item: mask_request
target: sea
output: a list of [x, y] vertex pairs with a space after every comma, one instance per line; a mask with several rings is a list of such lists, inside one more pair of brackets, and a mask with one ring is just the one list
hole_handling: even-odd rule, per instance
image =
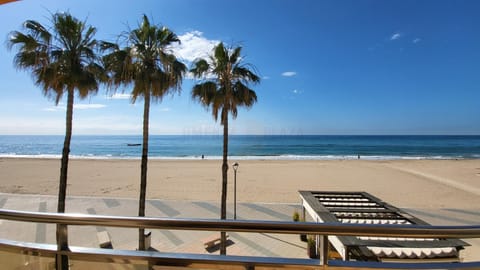
[[[399, 136], [302, 135], [229, 135], [229, 158], [243, 160], [323, 160], [360, 159], [375, 160], [412, 159], [480, 159], [480, 136]], [[221, 159], [223, 151], [223, 135], [152, 135], [149, 139], [149, 159], [202, 159]], [[70, 157], [80, 159], [140, 159], [142, 148], [142, 137], [133, 135], [123, 136], [113, 136], [109, 135], [95, 136], [80, 135], [72, 137]], [[0, 140], [0, 157], [29, 158], [59, 158], [62, 151], [64, 136], [58, 135], [43, 135], [39, 136], [25, 135], [20, 136], [8, 135], [1, 135]]]

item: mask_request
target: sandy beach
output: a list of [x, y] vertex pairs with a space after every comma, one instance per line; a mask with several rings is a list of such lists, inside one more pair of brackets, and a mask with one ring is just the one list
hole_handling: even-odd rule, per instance
[[[404, 208], [451, 208], [468, 209], [477, 208], [480, 204], [480, 160], [402, 160], [380, 161], [352, 160], [316, 160], [304, 161], [240, 160], [237, 175], [237, 201], [245, 202], [299, 203], [298, 190], [313, 190], [366, 191], [396, 206]], [[206, 201], [218, 201], [220, 198], [221, 160], [149, 160], [147, 198], [152, 199]], [[138, 198], [140, 160], [89, 160], [75, 159], [70, 161], [67, 195]], [[51, 159], [5, 159], [0, 159], [0, 192], [11, 193], [57, 195], [60, 160]], [[229, 169], [228, 201], [233, 200], [233, 168]], [[232, 165], [236, 160], [230, 160]]]

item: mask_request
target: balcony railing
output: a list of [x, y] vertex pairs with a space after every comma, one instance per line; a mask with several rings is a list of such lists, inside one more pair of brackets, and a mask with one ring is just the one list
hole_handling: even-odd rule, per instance
[[[12, 264], [14, 269], [62, 269], [61, 262], [66, 260], [72, 265], [69, 269], [99, 269], [91, 263], [108, 263], [111, 269], [116, 269], [114, 265], [121, 265], [121, 269], [155, 269], [159, 267], [183, 267], [207, 269], [215, 268], [226, 269], [282, 268], [305, 269], [480, 269], [480, 262], [436, 263], [390, 263], [329, 260], [328, 255], [328, 235], [345, 236], [349, 235], [362, 236], [424, 238], [480, 238], [480, 225], [474, 226], [428, 226], [406, 225], [368, 225], [313, 223], [303, 223], [264, 221], [195, 219], [180, 219], [141, 217], [107, 216], [78, 214], [43, 213], [6, 210], [0, 210], [0, 220], [57, 224], [57, 245], [20, 242], [4, 239], [0, 241], [0, 262]], [[220, 255], [173, 253], [146, 251], [103, 249], [67, 246], [61, 239], [68, 239], [67, 225], [117, 227], [174, 230], [243, 232], [254, 233], [300, 234], [321, 235], [320, 259], [309, 259]]]

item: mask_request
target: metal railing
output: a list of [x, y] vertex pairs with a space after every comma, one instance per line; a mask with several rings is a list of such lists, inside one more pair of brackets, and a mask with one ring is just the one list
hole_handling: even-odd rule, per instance
[[[257, 233], [302, 234], [322, 235], [323, 242], [327, 244], [321, 247], [320, 254], [327, 254], [328, 245], [327, 235], [346, 236], [363, 236], [425, 238], [480, 238], [480, 225], [472, 226], [375, 225], [342, 224], [334, 223], [303, 223], [268, 221], [195, 219], [182, 219], [139, 217], [109, 216], [100, 215], [45, 213], [5, 210], [0, 210], [0, 219], [14, 221], [57, 224], [67, 226], [56, 226], [67, 228], [68, 225], [158, 229], [173, 230], [242, 232]], [[326, 257], [322, 259], [305, 259], [241, 256], [229, 256], [198, 254], [170, 253], [147, 251], [114, 250], [76, 247], [60, 248], [56, 245], [30, 243], [5, 240], [0, 240], [0, 250], [17, 252], [42, 256], [68, 257], [74, 259], [108, 262], [117, 259], [146, 261], [150, 265], [160, 265], [199, 268], [219, 268], [226, 269], [240, 267], [247, 269], [251, 269], [259, 266], [280, 268], [291, 267], [298, 269], [400, 269], [480, 269], [480, 262], [440, 263], [393, 263], [329, 261]], [[67, 237], [69, 232], [65, 229], [57, 232]]]

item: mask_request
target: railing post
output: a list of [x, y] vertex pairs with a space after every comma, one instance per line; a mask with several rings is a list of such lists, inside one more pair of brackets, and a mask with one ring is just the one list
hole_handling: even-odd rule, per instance
[[328, 235], [323, 235], [319, 236], [320, 247], [318, 251], [319, 253], [320, 261], [320, 265], [327, 265], [329, 257], [328, 259], [329, 244]]
[[[64, 251], [69, 250], [68, 245], [68, 230], [67, 225], [61, 224], [57, 224], [56, 233], [57, 247], [57, 251]], [[69, 268], [69, 260], [67, 255], [62, 255], [58, 253], [57, 252], [56, 259], [56, 269], [59, 270], [68, 270]]]

